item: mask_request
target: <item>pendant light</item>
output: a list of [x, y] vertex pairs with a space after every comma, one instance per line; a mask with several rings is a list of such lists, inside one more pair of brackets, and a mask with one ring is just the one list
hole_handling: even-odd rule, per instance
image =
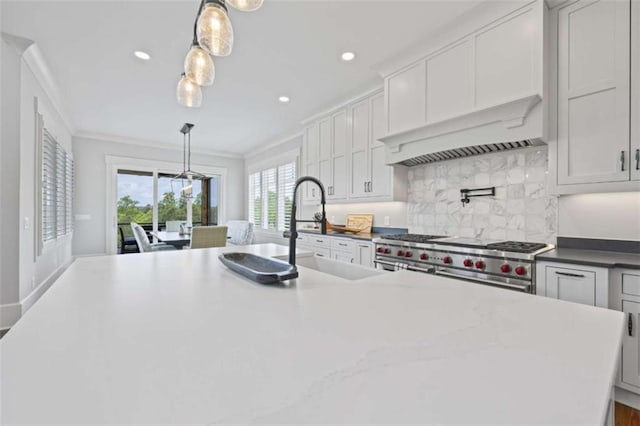
[[251, 12], [256, 10], [260, 8], [265, 0], [227, 0], [227, 3], [236, 9], [245, 12]]
[[248, 12], [258, 10], [265, 0], [201, 0], [194, 24], [193, 41], [184, 63], [184, 71], [177, 87], [177, 97], [178, 103], [184, 106], [196, 108], [201, 106], [202, 100], [202, 93], [201, 86], [208, 86], [214, 83], [215, 77], [215, 66], [211, 56], [226, 56], [230, 54], [233, 48], [234, 38], [233, 28], [227, 13], [227, 2], [236, 9]]
[[195, 125], [190, 123], [185, 123], [180, 131], [183, 135], [183, 172], [175, 176], [172, 180], [172, 182], [179, 182], [181, 185], [180, 193], [183, 198], [193, 198], [192, 191], [194, 179], [199, 179], [201, 180], [207, 178], [204, 174], [191, 170], [191, 130]]
[[215, 56], [227, 56], [232, 52], [234, 38], [232, 25], [227, 13], [227, 10], [223, 0], [205, 0], [204, 8], [200, 14], [197, 23], [197, 40], [199, 45], [208, 52]]
[[185, 73], [183, 73], [177, 87], [177, 99], [179, 104], [188, 107], [197, 108], [201, 106], [202, 100], [202, 92], [200, 86], [193, 82], [193, 81], [186, 77]]

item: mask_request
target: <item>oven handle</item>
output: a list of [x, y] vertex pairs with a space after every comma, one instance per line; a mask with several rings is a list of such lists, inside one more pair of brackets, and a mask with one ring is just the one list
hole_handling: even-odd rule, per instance
[[[434, 273], [436, 269], [430, 269], [422, 268], [401, 263], [396, 263], [380, 260], [374, 260], [374, 264], [379, 264], [389, 266], [394, 268], [394, 270], [400, 270], [404, 269], [417, 272], [430, 273]], [[404, 265], [400, 268], [399, 265]]]
[[519, 285], [517, 284], [505, 283], [477, 278], [466, 277], [451, 273], [445, 272], [436, 269], [435, 274], [458, 279], [463, 279], [467, 278], [471, 280], [489, 284], [493, 286], [499, 286], [512, 288], [526, 292], [530, 293], [531, 286], [525, 284]]

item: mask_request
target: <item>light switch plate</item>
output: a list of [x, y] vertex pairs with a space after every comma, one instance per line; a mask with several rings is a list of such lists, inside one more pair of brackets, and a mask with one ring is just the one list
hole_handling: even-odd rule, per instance
[[388, 216], [384, 216], [384, 224], [385, 226], [389, 226], [390, 224], [390, 217]]
[[76, 221], [87, 221], [91, 220], [91, 215], [89, 214], [75, 214], [74, 217]]
[[30, 221], [29, 217], [24, 217], [24, 221], [23, 226], [24, 230], [29, 230], [30, 228]]

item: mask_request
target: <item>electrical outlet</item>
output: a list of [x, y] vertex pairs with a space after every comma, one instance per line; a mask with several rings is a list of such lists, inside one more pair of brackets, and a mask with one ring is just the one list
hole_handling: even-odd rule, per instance
[[31, 288], [32, 290], [35, 289], [35, 277], [32, 277], [31, 280]]
[[388, 216], [384, 216], [384, 224], [385, 226], [389, 226], [390, 224], [390, 217]]
[[330, 218], [330, 222], [333, 223], [335, 223], [335, 216], [332, 215]]
[[29, 217], [24, 217], [24, 222], [23, 226], [24, 230], [29, 230], [30, 228], [30, 221]]

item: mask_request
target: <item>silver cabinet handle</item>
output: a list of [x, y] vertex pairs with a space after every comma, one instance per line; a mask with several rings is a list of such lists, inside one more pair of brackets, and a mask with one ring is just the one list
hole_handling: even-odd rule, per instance
[[635, 169], [638, 170], [640, 170], [640, 149], [636, 149], [635, 155], [636, 165]]
[[344, 247], [349, 246], [347, 244], [343, 243], [338, 243], [338, 245], [342, 246], [346, 246]]
[[620, 155], [621, 171], [625, 171], [625, 151], [623, 150]]
[[369, 192], [372, 192], [372, 182], [370, 181], [369, 180], [368, 185]]
[[316, 240], [317, 243], [324, 243], [324, 241], [322, 240]]
[[633, 336], [633, 317], [632, 313], [629, 313], [628, 316], [628, 325], [627, 323], [628, 329], [628, 336], [631, 337]]
[[364, 185], [364, 191], [366, 194], [367, 190], [367, 183], [365, 180]]
[[558, 275], [570, 277], [577, 278], [585, 278], [585, 276], [581, 274], [579, 274], [569, 273], [556, 271], [555, 274]]

